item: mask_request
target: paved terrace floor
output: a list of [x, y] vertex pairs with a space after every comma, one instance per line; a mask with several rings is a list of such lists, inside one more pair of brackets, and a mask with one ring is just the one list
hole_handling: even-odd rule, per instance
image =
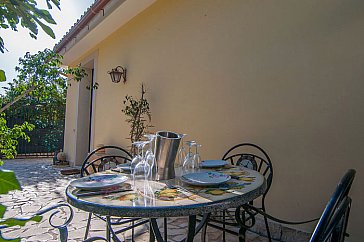
[[[39, 210], [57, 203], [65, 201], [65, 188], [71, 180], [78, 177], [78, 175], [68, 176], [64, 176], [60, 174], [60, 170], [65, 168], [53, 167], [51, 159], [23, 159], [21, 160], [7, 160], [2, 168], [14, 171], [22, 186], [22, 191], [13, 191], [9, 194], [0, 196], [0, 202], [7, 207], [6, 217], [30, 215]], [[59, 241], [58, 236], [58, 231], [50, 227], [47, 214], [40, 223], [27, 224], [24, 228], [12, 228], [3, 232], [3, 236], [7, 238], [12, 237], [22, 237], [22, 241], [29, 241], [33, 242], [40, 241]], [[74, 208], [75, 215], [69, 227], [69, 241], [74, 242], [83, 240], [88, 213], [82, 211]], [[180, 241], [186, 234], [187, 220], [184, 218], [172, 218], [168, 220], [168, 227], [169, 241]], [[105, 236], [105, 226], [103, 222], [95, 217], [92, 222], [90, 236]], [[140, 242], [149, 240], [148, 225], [137, 228], [136, 233], [135, 241]], [[209, 228], [207, 236], [209, 242], [218, 242], [222, 241], [222, 232]], [[253, 242], [267, 241], [268, 240], [255, 234], [249, 232], [248, 237], [248, 241]], [[228, 236], [226, 241], [238, 241], [237, 237], [233, 236]], [[131, 241], [128, 233], [121, 236], [127, 241]], [[200, 236], [197, 235], [195, 241], [200, 241]]]

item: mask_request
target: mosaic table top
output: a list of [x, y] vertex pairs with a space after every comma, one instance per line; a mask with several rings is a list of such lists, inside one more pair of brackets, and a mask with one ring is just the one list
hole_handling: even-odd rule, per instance
[[[146, 182], [138, 181], [133, 185], [129, 175], [123, 173], [122, 175], [128, 176], [128, 180], [121, 184], [107, 189], [104, 194], [83, 196], [81, 190], [70, 185], [66, 189], [67, 200], [72, 205], [80, 209], [90, 212], [106, 215], [125, 217], [174, 217], [208, 213], [225, 209], [239, 206], [255, 199], [264, 193], [266, 186], [264, 177], [256, 171], [241, 167], [228, 166], [223, 168], [217, 169], [200, 170], [199, 172], [217, 171], [231, 176], [232, 179], [224, 183], [213, 186], [195, 186], [184, 183], [178, 175], [175, 179], [160, 181], [152, 181]], [[111, 173], [111, 171], [107, 171], [106, 174]]]

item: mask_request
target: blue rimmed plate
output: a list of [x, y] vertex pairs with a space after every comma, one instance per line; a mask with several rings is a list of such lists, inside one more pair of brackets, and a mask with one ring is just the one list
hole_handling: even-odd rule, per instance
[[126, 176], [115, 174], [106, 174], [102, 175], [93, 175], [75, 180], [70, 183], [71, 186], [81, 189], [86, 190], [94, 190], [106, 188], [118, 185], [125, 182], [128, 178]]
[[201, 162], [200, 166], [203, 168], [217, 168], [222, 167], [228, 164], [228, 162], [224, 160], [205, 160]]
[[204, 186], [209, 186], [218, 185], [225, 182], [229, 181], [231, 178], [230, 176], [222, 173], [216, 172], [201, 172], [197, 173], [192, 173], [186, 174], [181, 177], [181, 180], [186, 183], [191, 185]]

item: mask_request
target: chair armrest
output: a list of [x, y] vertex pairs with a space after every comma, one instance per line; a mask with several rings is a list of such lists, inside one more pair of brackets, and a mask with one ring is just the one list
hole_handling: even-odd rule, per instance
[[[74, 213], [72, 207], [69, 205], [65, 203], [60, 203], [44, 209], [37, 212], [36, 215], [42, 215], [48, 212], [53, 211], [48, 220], [50, 225], [54, 228], [58, 228], [60, 236], [60, 241], [62, 242], [66, 242], [68, 239], [68, 230], [67, 226], [69, 225], [73, 218]], [[66, 218], [63, 224], [58, 225], [53, 223], [52, 221], [53, 221], [54, 216], [60, 212], [62, 208], [64, 208], [68, 209], [67, 217]]]
[[[64, 203], [60, 203], [47, 208], [41, 210], [36, 213], [32, 216], [16, 218], [11, 218], [4, 220], [3, 219], [4, 224], [0, 226], [0, 230], [3, 229], [5, 229], [11, 227], [15, 225], [20, 225], [24, 226], [26, 222], [33, 221], [39, 222], [42, 218], [42, 215], [51, 211], [53, 211], [49, 218], [49, 223], [53, 228], [57, 228], [59, 230], [60, 236], [60, 241], [62, 242], [66, 242], [68, 238], [68, 232], [67, 227], [73, 218], [73, 210], [70, 205]], [[54, 219], [56, 214], [57, 214], [61, 211], [65, 211], [63, 210], [66, 209], [65, 213], [66, 213], [63, 224], [59, 224], [59, 225], [54, 223], [53, 220]], [[10, 223], [6, 223], [6, 221], [11, 221]], [[1, 231], [0, 231], [0, 235], [1, 235]]]
[[[16, 218], [16, 220], [21, 221], [26, 221], [30, 220], [35, 216], [41, 216], [47, 213], [52, 211], [52, 214], [50, 215], [48, 220], [50, 225], [54, 228], [58, 229], [59, 231], [60, 236], [59, 241], [63, 242], [67, 242], [68, 240], [68, 229], [67, 227], [71, 222], [73, 218], [74, 214], [72, 207], [68, 204], [64, 203], [60, 203], [41, 210], [34, 214], [34, 216], [18, 218]], [[66, 215], [66, 217], [61, 219], [64, 221], [62, 224], [56, 224], [54, 221], [55, 216], [61, 212], [62, 210]], [[100, 237], [92, 237], [83, 241], [83, 242], [104, 241], [108, 241], [104, 238]], [[0, 229], [4, 229], [9, 227], [6, 225], [0, 225]], [[1, 231], [0, 230], [0, 235], [1, 235]]]

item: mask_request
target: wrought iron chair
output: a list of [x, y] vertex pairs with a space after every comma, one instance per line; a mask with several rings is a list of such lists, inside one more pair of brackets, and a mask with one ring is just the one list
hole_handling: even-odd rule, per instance
[[[73, 210], [71, 206], [65, 203], [59, 203], [41, 210], [34, 214], [35, 215], [42, 216], [47, 213], [52, 212], [48, 219], [50, 225], [54, 228], [58, 229], [59, 233], [59, 242], [67, 242], [69, 238], [68, 230], [68, 226], [71, 222], [74, 216]], [[106, 241], [110, 241], [106, 239], [98, 236], [96, 237], [92, 237], [85, 240], [83, 242]], [[26, 222], [32, 217], [23, 217], [21, 218], [16, 218], [19, 222], [22, 221]], [[5, 224], [0, 226], [0, 236], [1, 234], [1, 230], [7, 228], [11, 226]], [[2, 238], [3, 240], [0, 241], [18, 241], [18, 239]], [[62, 219], [63, 223], [60, 222]], [[57, 217], [57, 219], [53, 219]]]
[[[349, 195], [349, 192], [354, 179], [356, 171], [353, 169], [349, 169], [344, 175], [341, 179], [332, 195], [329, 200], [314, 230], [310, 239], [310, 242], [323, 242], [327, 241], [338, 242], [343, 242], [345, 237], [349, 235], [346, 232], [351, 205], [351, 199]], [[278, 219], [266, 213], [262, 209], [258, 209], [248, 204], [242, 206], [245, 211], [250, 212], [258, 213], [271, 220], [284, 224], [300, 224], [303, 222], [290, 222]], [[311, 222], [316, 220], [305, 221], [307, 222]]]
[[330, 241], [344, 241], [344, 237], [347, 236], [346, 229], [348, 224], [348, 220], [351, 206], [351, 199], [349, 196], [349, 192], [355, 176], [356, 171], [353, 169], [349, 169], [345, 174], [340, 181], [335, 191], [328, 202], [312, 235], [310, 240], [311, 242], [326, 241], [330, 238]]
[[110, 145], [108, 146], [103, 146], [98, 148], [94, 150], [88, 154], [83, 163], [81, 169], [81, 177], [83, 177], [95, 173], [116, 167], [117, 165], [126, 163], [131, 162], [132, 158], [131, 154], [126, 150], [122, 148], [115, 146]]
[[[130, 163], [132, 159], [131, 154], [126, 150], [122, 148], [115, 146], [109, 145], [100, 147], [92, 151], [85, 159], [81, 168], [81, 177], [83, 177], [95, 173], [114, 168], [120, 164]], [[99, 218], [106, 222], [107, 239], [111, 240], [110, 239], [111, 234], [116, 242], [118, 240], [115, 236], [118, 234], [126, 231], [132, 229], [132, 240], [134, 236], [134, 228], [148, 222], [148, 220], [140, 221], [139, 222], [140, 218], [124, 218], [105, 216], [97, 215], [99, 214], [89, 213], [85, 234], [84, 239], [86, 240], [89, 232], [92, 215], [94, 215]], [[124, 225], [129, 223], [133, 224], [131, 225], [120, 229], [116, 231], [113, 228], [118, 225]]]
[[[271, 186], [273, 177], [273, 168], [271, 160], [267, 153], [259, 146], [251, 143], [242, 143], [232, 147], [223, 155], [222, 159], [228, 161], [233, 165], [243, 166], [260, 172], [266, 179], [266, 189], [260, 200], [260, 205], [256, 207], [265, 211], [265, 198]], [[225, 232], [239, 236], [239, 241], [245, 241], [245, 235], [246, 229], [251, 227], [254, 225], [256, 213], [247, 213], [239, 208], [234, 210], [230, 209], [222, 212], [222, 216], [215, 215], [211, 216], [207, 226], [223, 230], [223, 241], [225, 241]], [[268, 224], [268, 220], [264, 218], [266, 228], [269, 240], [271, 241], [271, 238]], [[229, 226], [240, 227], [238, 233], [226, 228], [227, 224]], [[249, 204], [253, 207], [253, 201]]]
[[[41, 210], [34, 214], [35, 215], [42, 216], [47, 213], [52, 211], [52, 213], [48, 219], [49, 223], [53, 228], [57, 228], [60, 236], [58, 241], [65, 242], [68, 240], [68, 229], [67, 227], [73, 218], [74, 212], [73, 214], [73, 210], [70, 205], [64, 203], [60, 203]], [[60, 214], [61, 210], [66, 216], [62, 219], [65, 222], [61, 223], [59, 221], [55, 222], [53, 220], [57, 214]], [[1, 230], [13, 226], [11, 225], [3, 224], [5, 225], [0, 225], [0, 236], [1, 234]], [[28, 221], [31, 217], [23, 217], [21, 218], [15, 218], [19, 221], [24, 221], [24, 222]], [[18, 239], [13, 239], [7, 238], [9, 239], [2, 238], [5, 240], [0, 240], [3, 241], [18, 241]]]

